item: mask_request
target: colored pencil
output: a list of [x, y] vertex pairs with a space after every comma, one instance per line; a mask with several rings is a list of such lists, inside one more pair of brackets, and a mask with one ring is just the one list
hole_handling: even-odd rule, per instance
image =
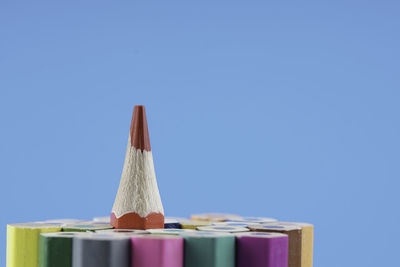
[[11, 224], [7, 225], [7, 254], [6, 267], [38, 267], [38, 241], [40, 233], [55, 232], [61, 231], [61, 224], [29, 223], [22, 223], [18, 224]]
[[54, 233], [43, 233], [39, 235], [38, 264], [39, 267], [72, 267], [72, 249], [73, 237], [83, 233], [75, 232], [56, 232]]
[[235, 236], [229, 233], [213, 232], [206, 232], [197, 231], [189, 233], [185, 233], [181, 235], [185, 240], [185, 267], [235, 267]]
[[83, 233], [73, 238], [73, 267], [108, 267], [112, 266], [123, 267], [130, 267], [130, 236], [115, 234]]
[[183, 238], [178, 236], [172, 235], [144, 235], [140, 236], [131, 236], [131, 257], [132, 267], [183, 267], [184, 242]]
[[301, 250], [302, 246], [302, 232], [301, 227], [292, 225], [280, 225], [277, 223], [274, 224], [273, 223], [269, 224], [261, 224], [251, 225], [247, 227], [252, 231], [265, 232], [273, 232], [286, 234], [288, 235], [289, 243], [288, 267], [301, 267], [302, 259], [302, 254]]
[[149, 137], [147, 121], [144, 106], [135, 106], [133, 113], [125, 160], [119, 187], [112, 210], [110, 219], [111, 225], [116, 228], [137, 229], [164, 228], [164, 212], [157, 184], [152, 154]]
[[240, 233], [236, 234], [236, 267], [288, 267], [288, 236], [284, 234], [278, 233], [250, 232], [245, 233]]

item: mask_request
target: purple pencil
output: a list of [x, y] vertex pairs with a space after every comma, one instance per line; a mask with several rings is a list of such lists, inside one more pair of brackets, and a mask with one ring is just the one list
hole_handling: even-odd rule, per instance
[[251, 233], [241, 233], [236, 235], [236, 247], [237, 267], [288, 267], [288, 235], [277, 233], [249, 232]]

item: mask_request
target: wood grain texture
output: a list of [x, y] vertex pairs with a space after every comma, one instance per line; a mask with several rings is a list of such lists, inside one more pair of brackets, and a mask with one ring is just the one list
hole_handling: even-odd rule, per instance
[[134, 212], [124, 214], [122, 217], [117, 218], [113, 212], [111, 215], [111, 225], [118, 229], [145, 229], [164, 228], [164, 215], [160, 213], [151, 213], [144, 217], [142, 217]]

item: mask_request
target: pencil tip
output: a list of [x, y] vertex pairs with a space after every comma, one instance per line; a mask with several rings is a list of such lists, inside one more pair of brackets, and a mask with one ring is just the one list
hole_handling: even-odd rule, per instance
[[131, 142], [131, 146], [135, 147], [137, 149], [149, 151], [151, 151], [150, 141], [149, 137], [147, 121], [146, 116], [145, 107], [142, 105], [136, 105], [134, 108], [132, 118], [130, 132]]

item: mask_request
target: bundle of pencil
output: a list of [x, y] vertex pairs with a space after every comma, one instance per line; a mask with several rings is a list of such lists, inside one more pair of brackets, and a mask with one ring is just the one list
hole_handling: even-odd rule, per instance
[[313, 267], [313, 225], [304, 223], [288, 222], [280, 222], [270, 217], [244, 217], [233, 214], [216, 213], [194, 214], [190, 218], [168, 217], [164, 219], [164, 211], [160, 196], [156, 178], [145, 110], [144, 106], [134, 106], [123, 169], [119, 186], [110, 217], [96, 217], [91, 221], [75, 219], [62, 219], [20, 224], [11, 224], [7, 226], [7, 267], [147, 267], [151, 266], [166, 267], [297, 267]]
[[[104, 222], [75, 220], [76, 224], [64, 223], [55, 223], [41, 222], [9, 225], [7, 235], [7, 267], [110, 267], [114, 266], [125, 267], [144, 267], [149, 266], [172, 267], [200, 267], [204, 266], [219, 267], [313, 267], [313, 225], [304, 223], [271, 221], [266, 222], [261, 218], [257, 224], [252, 219], [246, 226], [246, 218], [237, 216], [238, 223], [230, 221], [202, 221], [203, 224], [195, 229], [171, 228], [162, 228], [142, 230], [132, 229], [116, 229]], [[179, 222], [176, 227], [180, 227], [191, 220], [184, 218], [173, 218]]]

